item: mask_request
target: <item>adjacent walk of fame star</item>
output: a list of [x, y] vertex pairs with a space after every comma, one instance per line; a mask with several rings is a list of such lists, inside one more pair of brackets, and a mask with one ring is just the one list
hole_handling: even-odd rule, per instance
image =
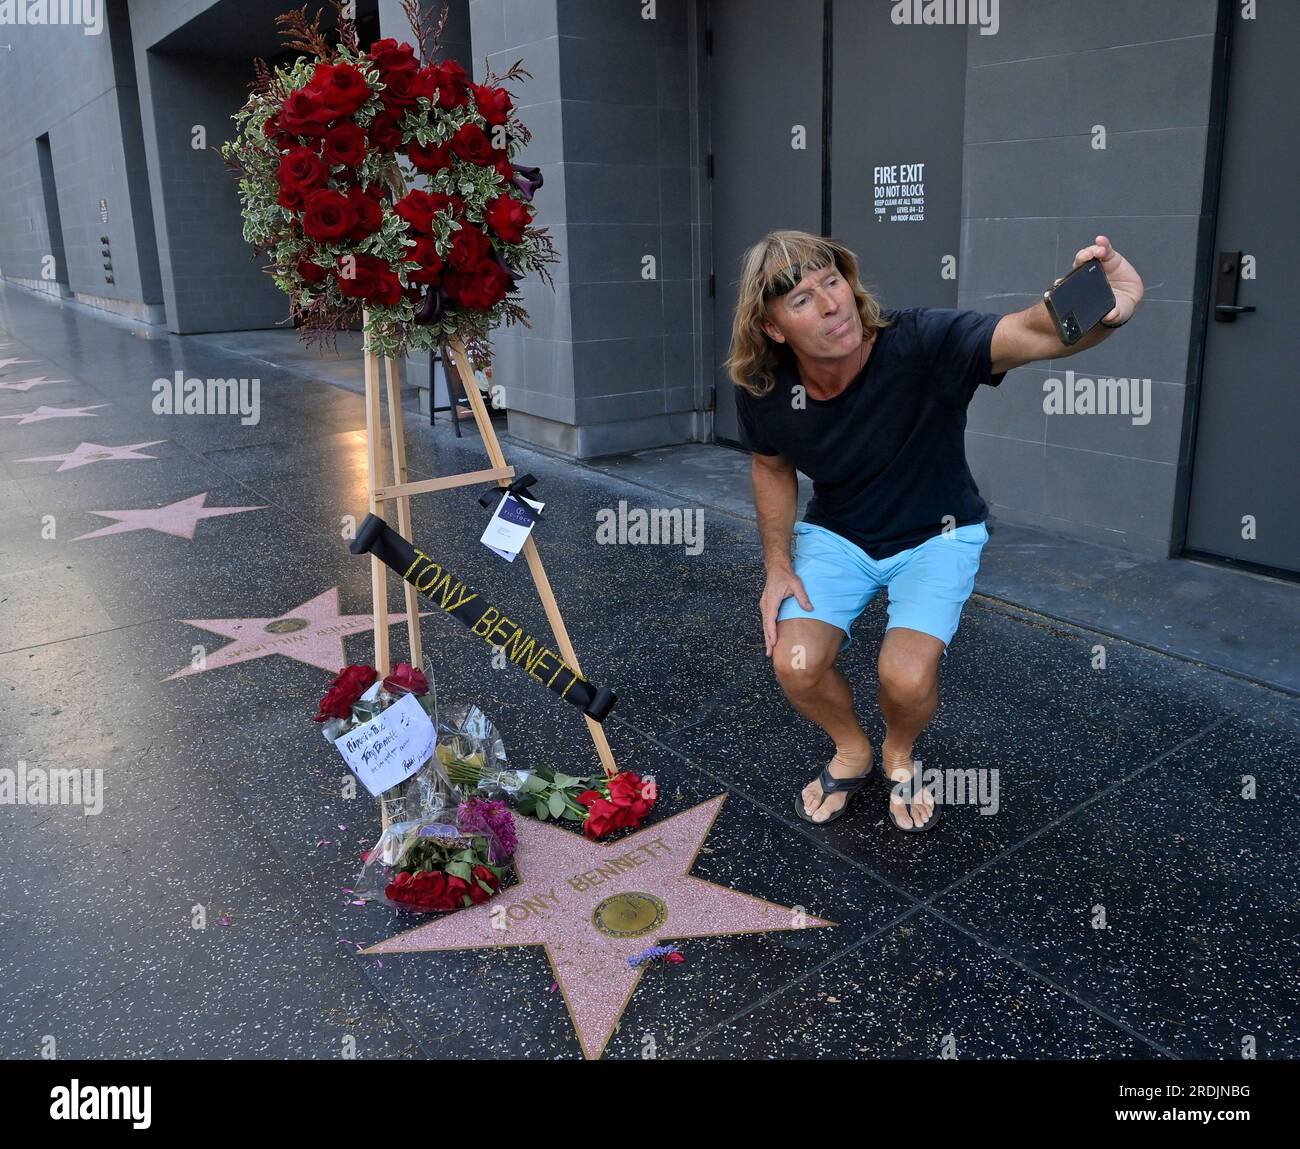
[[661, 941], [832, 926], [837, 924], [695, 877], [689, 873], [727, 795], [723, 794], [612, 843], [591, 842], [580, 834], [524, 816], [517, 817], [516, 884], [479, 905], [457, 910], [361, 951], [367, 954], [494, 948], [500, 946], [543, 945], [587, 1059], [601, 1056], [643, 972], [628, 965], [628, 958]]
[[33, 360], [28, 360], [16, 358], [4, 358], [0, 360], [0, 370], [5, 370], [10, 366], [16, 364], [27, 364], [37, 362]]
[[18, 391], [29, 391], [33, 386], [58, 383], [68, 383], [74, 381], [59, 379], [52, 380], [42, 376], [9, 382], [0, 382], [0, 389], [6, 389]]
[[167, 505], [154, 509], [90, 511], [93, 515], [119, 520], [113, 524], [76, 537], [71, 541], [76, 541], [147, 529], [189, 540], [193, 540], [198, 521], [205, 519], [260, 509], [266, 509], [266, 505], [217, 508], [204, 507], [207, 496], [205, 492]]
[[76, 449], [64, 454], [18, 459], [14, 462], [61, 461], [61, 464], [54, 473], [65, 471], [98, 462], [114, 460], [153, 460], [159, 457], [138, 452], [140, 448], [161, 444], [167, 440], [157, 440], [112, 447], [86, 442], [80, 443]]
[[[371, 614], [341, 615], [339, 611], [339, 588], [335, 587], [274, 618], [190, 619], [181, 620], [188, 624], [236, 640], [207, 655], [203, 667], [189, 666], [167, 677], [166, 681], [275, 654], [283, 655], [336, 674], [347, 662], [343, 639], [348, 635], [374, 631], [374, 619]], [[390, 625], [406, 621], [406, 614], [388, 615]]]
[[0, 419], [10, 419], [17, 420], [19, 426], [56, 418], [87, 417], [98, 417], [90, 413], [95, 410], [108, 404], [96, 404], [83, 407], [60, 408], [45, 406], [41, 406], [30, 412], [18, 414], [0, 416]]

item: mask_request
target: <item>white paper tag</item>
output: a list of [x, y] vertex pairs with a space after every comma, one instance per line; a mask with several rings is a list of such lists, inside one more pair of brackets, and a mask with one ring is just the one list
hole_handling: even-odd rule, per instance
[[[528, 518], [519, 499], [508, 493], [498, 504], [480, 540], [483, 544], [508, 561], [512, 562], [524, 545], [534, 524]], [[539, 513], [546, 504], [525, 498], [526, 503]]]
[[372, 796], [377, 796], [406, 780], [417, 772], [433, 753], [435, 734], [433, 723], [414, 695], [407, 694], [372, 719], [338, 738], [335, 744], [355, 774]]

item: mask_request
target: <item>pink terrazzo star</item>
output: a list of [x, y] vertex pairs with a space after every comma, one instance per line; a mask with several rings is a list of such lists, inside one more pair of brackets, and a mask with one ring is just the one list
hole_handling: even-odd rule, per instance
[[[334, 673], [347, 664], [343, 640], [345, 636], [374, 630], [374, 620], [371, 614], [340, 615], [338, 598], [339, 588], [335, 587], [274, 618], [192, 619], [181, 620], [188, 624], [236, 640], [207, 656], [204, 667], [189, 666], [167, 677], [166, 681], [275, 654], [282, 655]], [[389, 614], [390, 625], [406, 621], [406, 614]]]
[[33, 386], [58, 383], [67, 383], [73, 381], [58, 379], [52, 380], [42, 376], [7, 382], [0, 382], [0, 389], [5, 389], [17, 391], [29, 391]]
[[30, 412], [18, 414], [0, 416], [4, 420], [17, 420], [19, 426], [56, 418], [89, 417], [98, 417], [90, 413], [95, 410], [108, 404], [97, 404], [82, 407], [59, 408], [46, 406], [41, 406]]
[[60, 461], [61, 465], [56, 469], [54, 473], [70, 470], [98, 462], [114, 460], [152, 460], [158, 457], [138, 452], [140, 448], [161, 444], [167, 440], [157, 440], [112, 447], [86, 442], [80, 443], [77, 448], [70, 452], [56, 455], [18, 459], [14, 462]]
[[161, 507], [149, 509], [94, 511], [88, 513], [118, 520], [114, 524], [76, 537], [71, 541], [76, 541], [147, 529], [189, 540], [193, 539], [198, 522], [204, 519], [267, 508], [265, 505], [221, 508], [208, 508], [204, 506], [207, 496], [205, 492]]
[[16, 364], [27, 364], [37, 362], [33, 360], [28, 360], [16, 358], [4, 358], [0, 360], [0, 370], [5, 370], [10, 366]]
[[[727, 795], [721, 795], [613, 843], [590, 842], [581, 835], [528, 817], [517, 817], [518, 845], [514, 859], [520, 882], [480, 905], [458, 910], [361, 951], [367, 954], [489, 948], [500, 946], [543, 945], [587, 1058], [600, 1058], [643, 972], [628, 965], [628, 958], [664, 940], [832, 926], [836, 923], [804, 914], [800, 921], [792, 909], [689, 875], [689, 871]], [[593, 919], [601, 902], [617, 893], [635, 893], [664, 907], [656, 922], [635, 936], [614, 937], [599, 929]]]

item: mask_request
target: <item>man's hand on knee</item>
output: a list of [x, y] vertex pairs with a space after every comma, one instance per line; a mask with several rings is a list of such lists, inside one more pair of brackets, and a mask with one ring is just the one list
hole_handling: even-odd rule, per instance
[[760, 599], [760, 607], [765, 643], [765, 656], [771, 657], [777, 642], [776, 619], [782, 602], [788, 597], [794, 596], [804, 610], [814, 609], [802, 583], [791, 567], [768, 569], [765, 586]]

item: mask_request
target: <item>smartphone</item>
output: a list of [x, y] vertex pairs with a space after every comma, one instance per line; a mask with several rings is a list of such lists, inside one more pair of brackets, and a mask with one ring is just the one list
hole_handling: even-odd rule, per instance
[[1062, 343], [1069, 346], [1077, 342], [1117, 305], [1100, 262], [1094, 257], [1073, 270], [1042, 296]]

